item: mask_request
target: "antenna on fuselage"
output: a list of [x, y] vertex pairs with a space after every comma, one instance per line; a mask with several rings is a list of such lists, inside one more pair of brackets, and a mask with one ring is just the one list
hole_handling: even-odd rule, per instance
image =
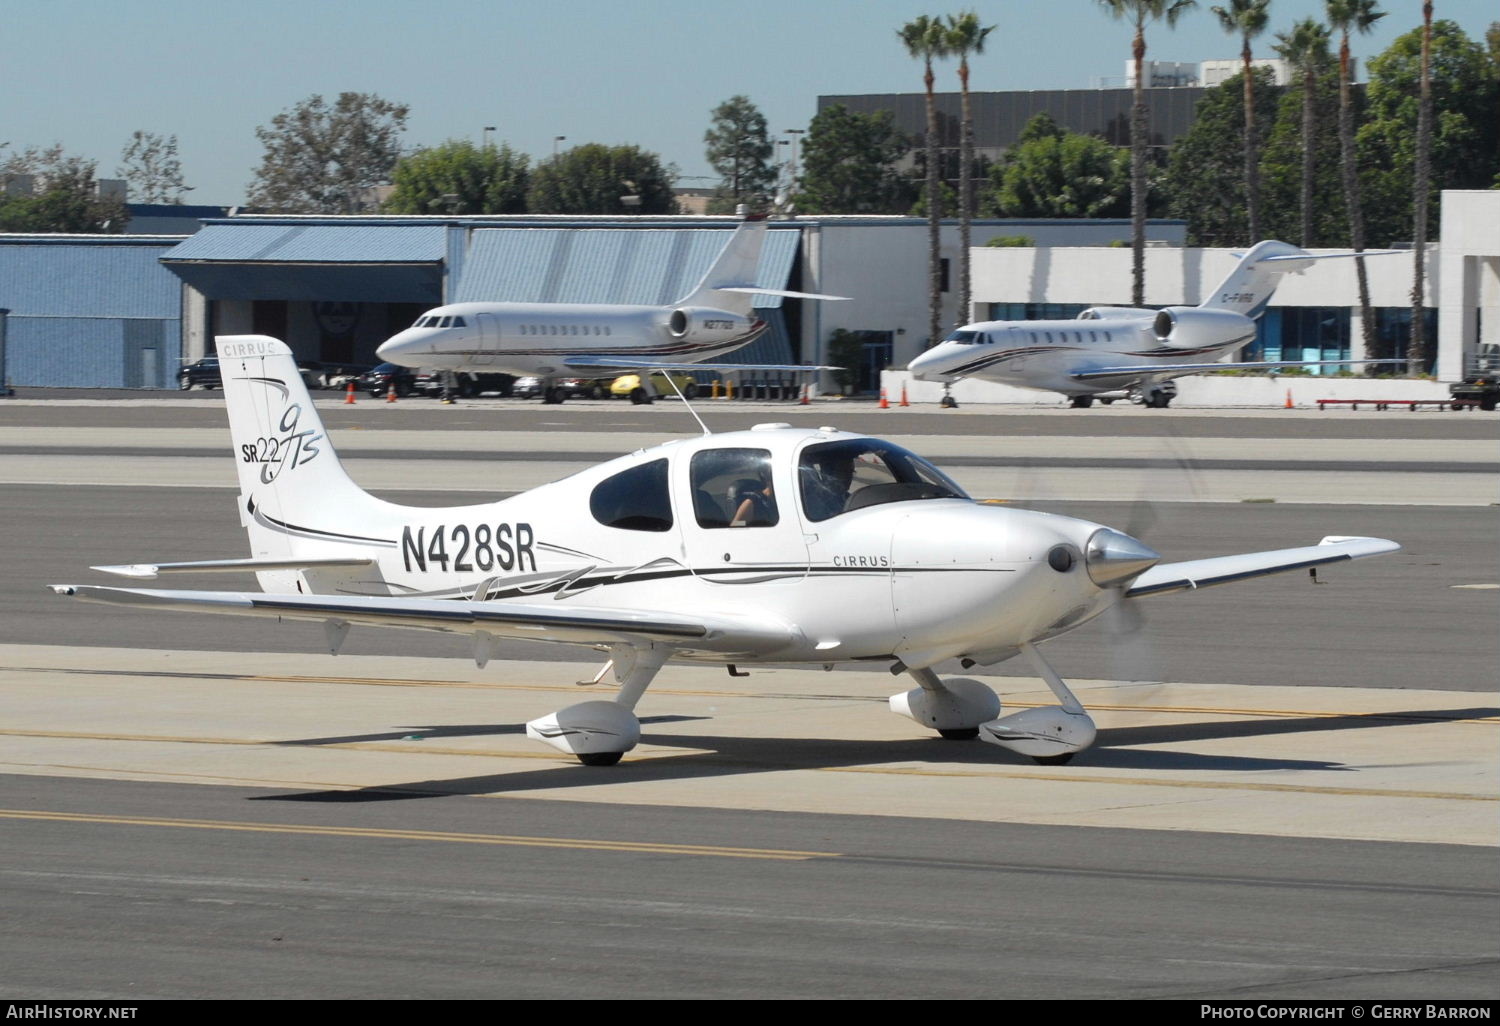
[[683, 392], [677, 384], [673, 376], [669, 371], [662, 375], [671, 386], [700, 427], [704, 435], [712, 435], [711, 431], [701, 419]]

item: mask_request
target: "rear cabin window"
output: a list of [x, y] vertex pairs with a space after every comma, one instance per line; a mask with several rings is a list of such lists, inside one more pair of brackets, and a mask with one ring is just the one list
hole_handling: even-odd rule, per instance
[[694, 455], [691, 464], [691, 483], [696, 521], [699, 527], [707, 529], [775, 526], [780, 520], [772, 485], [770, 450], [746, 448], [723, 448], [700, 451]]
[[673, 522], [668, 485], [668, 460], [661, 459], [617, 473], [594, 487], [590, 497], [590, 512], [600, 524], [618, 529], [653, 532], [665, 532], [671, 530]]

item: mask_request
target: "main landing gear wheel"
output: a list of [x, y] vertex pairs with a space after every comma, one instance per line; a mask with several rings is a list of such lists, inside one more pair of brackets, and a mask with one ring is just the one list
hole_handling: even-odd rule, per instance
[[1071, 400], [1071, 406], [1074, 408], [1089, 408], [1093, 402], [1093, 396], [1086, 396], [1074, 396]]
[[980, 737], [980, 726], [1000, 716], [1001, 703], [994, 691], [980, 682], [967, 678], [939, 678], [932, 670], [923, 668], [906, 671], [920, 686], [889, 698], [889, 709], [935, 731], [945, 740], [970, 740]]
[[629, 395], [630, 401], [635, 405], [651, 404], [652, 400], [651, 394], [643, 387], [638, 386], [631, 390]]
[[623, 757], [624, 752], [596, 752], [594, 753], [580, 753], [576, 756], [584, 766], [605, 767], [617, 765]]
[[564, 401], [564, 390], [559, 387], [553, 386], [545, 389], [542, 400], [543, 403], [549, 405], [561, 405]]

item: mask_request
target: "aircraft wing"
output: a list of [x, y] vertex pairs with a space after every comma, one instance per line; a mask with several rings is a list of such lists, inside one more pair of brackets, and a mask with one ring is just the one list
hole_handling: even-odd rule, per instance
[[612, 369], [625, 371], [646, 370], [699, 371], [699, 370], [805, 372], [843, 369], [837, 367], [817, 365], [779, 364], [742, 364], [719, 362], [687, 362], [657, 361], [623, 357], [569, 356], [563, 358], [562, 363], [572, 369]]
[[119, 588], [79, 585], [51, 585], [53, 592], [85, 601], [179, 611], [422, 629], [460, 633], [484, 632], [498, 637], [583, 644], [607, 644], [651, 641], [679, 647], [729, 652], [769, 652], [797, 639], [793, 627], [773, 621], [616, 608], [568, 606], [553, 602], [539, 604], [390, 597], [277, 594]]
[[1138, 597], [1200, 588], [1263, 576], [1399, 551], [1402, 546], [1392, 541], [1371, 537], [1329, 536], [1316, 545], [1285, 549], [1216, 557], [1166, 564], [1159, 564], [1138, 576], [1126, 593], [1126, 597]]
[[1136, 374], [1144, 376], [1175, 376], [1202, 371], [1246, 370], [1338, 365], [1407, 363], [1404, 359], [1352, 359], [1346, 360], [1291, 361], [1227, 363], [1220, 362], [1188, 364], [1141, 364], [1089, 369], [1069, 373], [1070, 378], [1082, 381]]

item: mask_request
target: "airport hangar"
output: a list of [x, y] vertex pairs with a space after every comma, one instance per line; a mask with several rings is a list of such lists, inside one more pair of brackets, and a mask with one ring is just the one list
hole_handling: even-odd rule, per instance
[[[667, 304], [689, 291], [723, 246], [735, 219], [680, 217], [528, 217], [250, 216], [205, 219], [193, 235], [0, 235], [0, 295], [5, 381], [18, 386], [171, 388], [179, 365], [211, 351], [215, 334], [263, 333], [284, 338], [305, 361], [373, 363], [375, 347], [433, 305], [471, 300]], [[772, 222], [757, 278], [762, 287], [850, 295], [851, 303], [827, 303], [758, 297], [757, 306], [771, 327], [764, 337], [734, 356], [742, 362], [828, 362], [827, 340], [839, 328], [856, 334], [866, 354], [861, 387], [877, 387], [880, 368], [903, 365], [927, 346], [926, 221], [902, 217], [817, 216]], [[1129, 303], [1129, 222], [1113, 220], [984, 220], [974, 223], [974, 301], [965, 320], [1070, 316], [1087, 305]], [[1437, 331], [1437, 376], [1455, 380], [1478, 343], [1500, 339], [1500, 192], [1444, 193], [1442, 245], [1429, 249], [1428, 319]], [[1281, 286], [1246, 359], [1349, 355], [1350, 324], [1358, 321], [1350, 262], [1332, 260]], [[1197, 303], [1233, 262], [1228, 250], [1184, 249], [1184, 223], [1152, 220], [1148, 228], [1148, 304]], [[1387, 346], [1404, 347], [1412, 262], [1397, 255], [1369, 261], [1372, 294]], [[957, 284], [958, 224], [945, 221], [942, 236], [945, 287]], [[960, 323], [955, 294], [944, 287], [944, 324]], [[998, 236], [1025, 236], [1034, 246], [983, 248]]]

